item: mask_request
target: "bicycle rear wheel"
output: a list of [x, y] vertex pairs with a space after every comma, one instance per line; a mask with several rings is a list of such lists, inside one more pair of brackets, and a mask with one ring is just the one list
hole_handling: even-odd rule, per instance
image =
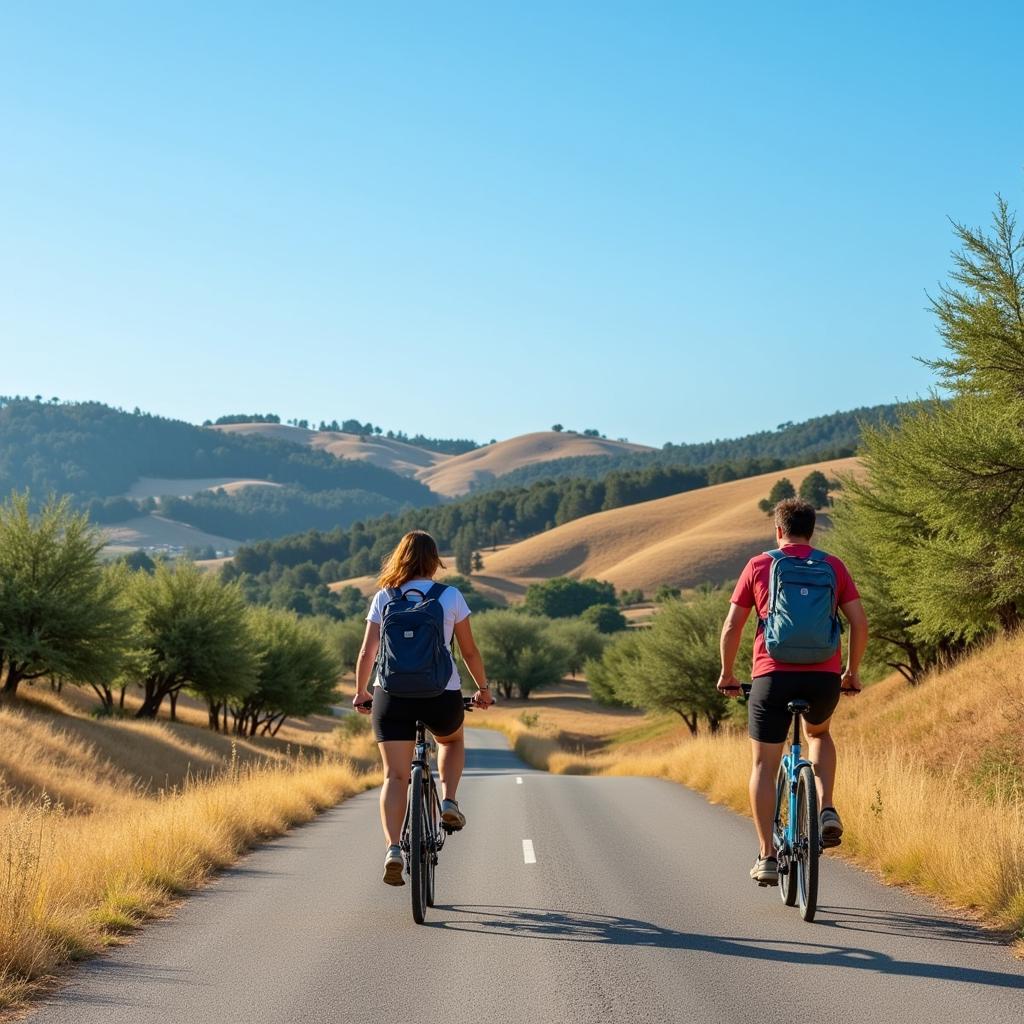
[[800, 768], [797, 787], [797, 839], [798, 849], [797, 872], [799, 907], [804, 921], [811, 922], [815, 917], [818, 894], [820, 845], [818, 799], [814, 775], [810, 766], [805, 765]]
[[794, 864], [786, 840], [788, 828], [790, 797], [790, 782], [785, 764], [780, 764], [777, 777], [774, 831], [779, 869], [779, 888], [780, 896], [786, 906], [795, 906], [797, 899], [797, 887]]
[[412, 912], [414, 921], [418, 924], [424, 923], [427, 904], [426, 891], [426, 879], [429, 856], [426, 839], [425, 790], [422, 766], [415, 766], [412, 771], [410, 791], [410, 865]]
[[425, 903], [432, 908], [435, 904], [435, 876], [438, 857], [438, 839], [439, 835], [437, 810], [438, 806], [435, 784], [431, 778], [431, 783], [426, 789], [426, 804], [429, 809], [426, 818], [426, 834]]

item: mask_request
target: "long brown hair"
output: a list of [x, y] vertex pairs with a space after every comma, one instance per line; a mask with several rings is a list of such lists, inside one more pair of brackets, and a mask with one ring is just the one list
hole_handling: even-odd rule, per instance
[[400, 586], [412, 579], [430, 579], [439, 568], [447, 568], [440, 557], [435, 539], [427, 531], [415, 530], [405, 535], [384, 562], [377, 582], [381, 590]]

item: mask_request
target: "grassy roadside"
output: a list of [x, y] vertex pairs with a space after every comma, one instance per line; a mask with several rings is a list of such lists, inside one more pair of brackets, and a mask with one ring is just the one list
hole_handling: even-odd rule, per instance
[[0, 730], [5, 742], [0, 757], [0, 1011], [26, 1000], [64, 965], [122, 940], [123, 934], [165, 911], [169, 904], [257, 843], [277, 835], [380, 781], [376, 771], [367, 771], [371, 745], [364, 736], [325, 737], [321, 749], [300, 752], [274, 742], [236, 742], [184, 725], [91, 720], [32, 706], [0, 710]]
[[[889, 883], [907, 885], [971, 911], [989, 926], [1009, 931], [1024, 940], [1024, 637], [998, 641], [946, 672], [936, 673], [913, 689], [896, 677], [873, 686], [855, 700], [843, 702], [837, 714], [835, 731], [840, 757], [836, 796], [846, 826], [842, 856], [881, 875]], [[566, 742], [554, 714], [522, 719], [511, 711], [486, 723], [507, 733], [517, 753], [534, 766], [558, 773], [655, 776], [684, 784], [744, 814], [748, 814], [749, 748], [745, 735], [734, 732], [688, 740], [664, 720], [642, 719], [588, 748]]]

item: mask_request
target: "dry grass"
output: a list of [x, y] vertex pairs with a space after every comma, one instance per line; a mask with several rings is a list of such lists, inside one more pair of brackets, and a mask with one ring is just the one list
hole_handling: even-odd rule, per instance
[[[861, 697], [841, 703], [834, 730], [840, 754], [836, 796], [846, 827], [842, 855], [878, 872], [888, 882], [907, 885], [976, 912], [986, 923], [1024, 936], [1024, 637], [998, 640], [965, 661], [912, 687], [896, 676], [869, 688]], [[712, 800], [748, 815], [749, 741], [739, 732], [689, 739], [669, 720], [648, 717], [609, 737], [605, 720], [608, 711], [594, 709], [593, 744], [580, 746], [578, 736], [586, 727], [582, 712], [577, 712], [574, 739], [566, 743], [553, 716], [529, 726], [512, 716], [494, 721], [509, 735], [519, 755], [535, 766], [559, 773], [655, 776], [675, 781], [702, 792]]]
[[94, 952], [165, 908], [171, 901], [235, 859], [256, 842], [281, 833], [352, 794], [379, 782], [375, 745], [366, 731], [322, 733], [320, 745], [303, 750], [275, 740], [236, 741], [186, 724], [90, 719], [59, 697], [40, 695], [16, 708], [0, 708], [0, 972], [0, 1009], [23, 1000], [66, 962]]
[[661, 583], [688, 588], [709, 580], [717, 582], [736, 577], [752, 553], [773, 543], [770, 522], [757, 505], [778, 478], [785, 474], [797, 486], [810, 471], [818, 469], [833, 477], [838, 472], [855, 472], [859, 465], [856, 459], [844, 459], [778, 472], [701, 489], [590, 515], [534, 536], [484, 558], [484, 575], [523, 584], [559, 575], [608, 579], [618, 587], [653, 593]]

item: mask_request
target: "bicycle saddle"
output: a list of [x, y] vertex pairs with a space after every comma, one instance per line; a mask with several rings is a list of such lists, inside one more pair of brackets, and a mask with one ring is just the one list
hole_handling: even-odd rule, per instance
[[794, 715], [804, 715], [809, 711], [810, 705], [808, 701], [800, 699], [791, 701], [787, 704], [787, 708], [790, 713]]

